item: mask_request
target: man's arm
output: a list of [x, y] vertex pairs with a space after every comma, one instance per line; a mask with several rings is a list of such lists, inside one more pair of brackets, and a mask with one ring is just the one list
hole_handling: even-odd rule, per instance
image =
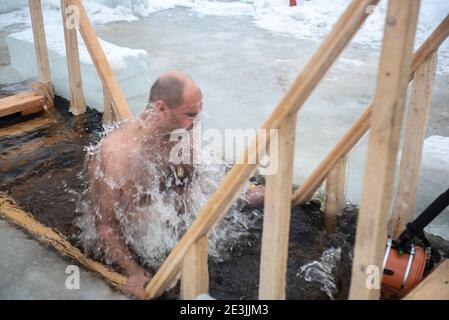
[[144, 270], [135, 261], [125, 241], [120, 224], [116, 216], [113, 208], [114, 204], [120, 201], [120, 190], [112, 190], [104, 181], [97, 181], [98, 187], [98, 212], [99, 214], [96, 220], [96, 230], [101, 244], [107, 257], [114, 263], [118, 264], [130, 276]]
[[[91, 188], [96, 214], [96, 227], [99, 243], [102, 247], [107, 258], [124, 269], [129, 278], [128, 282], [123, 289], [143, 299], [144, 293], [143, 288], [145, 284], [149, 279], [146, 275], [144, 270], [134, 259], [125, 241], [120, 223], [115, 215], [114, 204], [122, 202], [120, 189], [115, 189], [110, 186], [102, 179], [93, 179]], [[113, 179], [115, 174], [119, 173], [113, 165], [105, 165], [94, 158], [91, 163], [90, 172], [91, 170], [91, 177], [94, 177], [93, 173], [101, 169], [106, 177]]]

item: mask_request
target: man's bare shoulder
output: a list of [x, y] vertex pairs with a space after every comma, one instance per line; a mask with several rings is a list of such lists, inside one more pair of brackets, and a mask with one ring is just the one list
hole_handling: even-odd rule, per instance
[[126, 125], [115, 130], [101, 140], [98, 147], [98, 151], [100, 155], [101, 162], [105, 170], [111, 174], [115, 173], [119, 173], [126, 169], [129, 156], [130, 153], [134, 147], [134, 140], [133, 127], [130, 125]]

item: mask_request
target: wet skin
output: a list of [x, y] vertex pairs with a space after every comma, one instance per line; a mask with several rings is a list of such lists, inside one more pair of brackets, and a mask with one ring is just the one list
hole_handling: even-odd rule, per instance
[[[175, 108], [168, 107], [161, 99], [153, 103], [136, 119], [127, 122], [104, 138], [99, 144], [97, 153], [92, 159], [89, 165], [89, 170], [91, 178], [91, 198], [97, 213], [95, 219], [99, 245], [103, 248], [108, 259], [120, 266], [126, 273], [129, 278], [122, 290], [139, 298], [144, 298], [144, 287], [150, 278], [142, 267], [134, 259], [123, 237], [122, 228], [114, 210], [114, 204], [118, 204], [125, 209], [126, 219], [132, 223], [139, 223], [139, 216], [134, 214], [136, 206], [151, 207], [151, 196], [136, 198], [137, 193], [135, 186], [143, 186], [156, 177], [151, 175], [145, 165], [148, 161], [156, 163], [158, 172], [162, 172], [167, 176], [179, 174], [184, 178], [191, 178], [193, 167], [187, 164], [179, 168], [170, 163], [170, 151], [176, 142], [170, 141], [170, 135], [173, 130], [180, 129], [190, 130], [202, 110], [202, 94], [198, 86], [189, 78], [177, 71], [170, 74], [180, 78], [185, 84], [182, 104]], [[181, 184], [170, 187], [171, 191], [177, 192], [181, 197], [186, 196], [186, 189], [188, 185]], [[261, 189], [257, 189], [258, 196], [250, 195], [244, 205], [251, 206], [252, 201], [260, 202]], [[160, 180], [160, 192], [166, 191], [167, 187]], [[182, 213], [183, 209], [181, 205], [178, 209], [178, 214]], [[102, 178], [94, 178], [100, 171]]]

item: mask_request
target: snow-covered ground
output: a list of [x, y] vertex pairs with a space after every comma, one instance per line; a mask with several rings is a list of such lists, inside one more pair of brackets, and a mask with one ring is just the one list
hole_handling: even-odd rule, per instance
[[[139, 52], [149, 69], [143, 70], [128, 87], [119, 79], [135, 114], [143, 109], [148, 92], [148, 86], [161, 72], [174, 68], [184, 69], [201, 84], [207, 100], [208, 126], [220, 129], [229, 128], [257, 128], [269, 114], [296, 75], [349, 3], [349, 0], [301, 0], [296, 8], [288, 7], [288, 0], [252, 0], [230, 1], [186, 0], [84, 0], [85, 7], [101, 38], [108, 41], [103, 43], [114, 67], [114, 58], [123, 61]], [[383, 0], [370, 16], [338, 63], [327, 75], [320, 87], [301, 111], [298, 127], [298, 141], [294, 180], [301, 182], [335, 143], [370, 101], [375, 87], [376, 74], [387, 2]], [[417, 209], [422, 209], [448, 186], [449, 164], [441, 159], [447, 159], [448, 137], [430, 137], [426, 140]], [[34, 55], [31, 44], [30, 20], [25, 0], [11, 1], [0, 3], [0, 30], [16, 30], [21, 32], [9, 35], [10, 39], [21, 39], [29, 43], [25, 52], [31, 60]], [[60, 66], [51, 69], [57, 73], [54, 78], [66, 73], [66, 69], [61, 63], [65, 54], [62, 42], [61, 14], [59, 10], [59, 0], [42, 0], [50, 50], [51, 64]], [[420, 45], [449, 11], [449, 0], [422, 0], [416, 44]], [[440, 50], [438, 70], [439, 74], [432, 108], [444, 117], [448, 93], [449, 55], [449, 41]], [[349, 200], [359, 203], [362, 180], [366, 139], [351, 153], [348, 192]], [[449, 212], [431, 230], [449, 239]], [[130, 80], [140, 62], [135, 60], [130, 68], [125, 67], [123, 78]], [[98, 86], [85, 85], [86, 96], [92, 94], [102, 101]], [[96, 75], [91, 66], [89, 71], [83, 67], [83, 79], [87, 85]], [[30, 68], [21, 69], [22, 76], [36, 73]], [[88, 64], [89, 60], [82, 49], [82, 61]], [[101, 110], [101, 102], [91, 103]], [[13, 66], [20, 60], [12, 57]], [[56, 90], [64, 96], [64, 89]]]

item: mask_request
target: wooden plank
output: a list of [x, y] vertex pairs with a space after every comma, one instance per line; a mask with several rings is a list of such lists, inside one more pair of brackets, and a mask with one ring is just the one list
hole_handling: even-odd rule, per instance
[[337, 214], [341, 212], [345, 208], [346, 204], [345, 191], [346, 184], [347, 162], [347, 157], [345, 156], [338, 161], [336, 165], [329, 173], [326, 184], [326, 194], [325, 205], [324, 218], [325, 226], [328, 232], [333, 232], [335, 229], [336, 218]]
[[43, 225], [34, 219], [33, 217], [16, 206], [13, 201], [0, 195], [0, 216], [18, 226], [33, 235], [39, 240], [55, 249], [62, 254], [71, 258], [87, 268], [99, 274], [112, 285], [119, 289], [123, 287], [127, 280], [125, 276], [119, 274], [111, 270], [107, 267], [98, 262], [92, 260], [87, 257], [75, 247], [70, 244], [61, 234]]
[[104, 89], [103, 88], [104, 102], [104, 106], [103, 119], [102, 119], [104, 124], [105, 122], [106, 124], [111, 123], [117, 121], [117, 117], [115, 115], [114, 110], [111, 99], [110, 98], [106, 90]]
[[401, 0], [389, 0], [382, 52], [377, 86], [371, 121], [371, 130], [361, 203], [356, 237], [350, 294], [350, 299], [378, 299], [380, 295], [380, 290], [366, 285], [369, 274], [370, 266], [375, 266], [382, 270], [382, 264], [387, 236], [387, 223], [391, 210], [393, 187], [393, 180], [396, 169], [396, 161], [408, 81], [411, 68], [412, 53], [420, 2], [419, 0], [411, 0], [405, 3]]
[[39, 81], [47, 85], [52, 96], [54, 95], [54, 91], [52, 81], [47, 48], [45, 31], [41, 4], [41, 0], [29, 0], [29, 7], [32, 25], [37, 65]]
[[115, 77], [105, 54], [101, 46], [83, 5], [80, 0], [67, 0], [68, 4], [77, 6], [80, 14], [80, 32], [92, 59], [94, 65], [100, 77], [104, 87], [105, 87], [113, 103], [114, 111], [117, 117], [117, 119], [121, 121], [132, 118], [132, 114], [121, 89]]
[[51, 118], [47, 116], [44, 116], [24, 122], [21, 122], [4, 128], [0, 128], [0, 138], [11, 138], [17, 136], [25, 135], [33, 132], [39, 130], [50, 127], [52, 124], [56, 123], [56, 120]]
[[288, 245], [290, 225], [293, 173], [296, 127], [296, 114], [288, 116], [281, 126], [279, 130], [278, 152], [281, 156], [278, 160], [278, 169], [275, 175], [266, 176], [266, 187], [265, 198], [261, 256], [259, 290], [259, 299], [263, 300], [274, 299], [285, 299], [285, 292], [288, 251]]
[[[363, 23], [367, 17], [366, 12], [366, 6], [378, 4], [378, 0], [353, 0], [324, 42], [295, 81], [263, 127], [263, 129], [278, 129], [287, 116], [297, 112], [311, 94], [316, 86]], [[263, 141], [259, 135], [246, 150], [243, 156], [243, 164], [238, 164], [233, 167], [222, 182], [217, 190], [208, 201], [190, 228], [168, 256], [164, 263], [146, 288], [146, 298], [151, 299], [161, 295], [178, 272], [184, 256], [193, 244], [216, 224], [226, 212], [231, 204], [247, 181], [256, 170], [257, 165], [250, 164], [245, 160], [249, 159], [248, 150], [265, 149], [266, 145], [257, 142]], [[269, 143], [270, 138], [265, 141]]]
[[86, 107], [82, 83], [81, 74], [77, 33], [77, 29], [75, 28], [70, 29], [67, 25], [67, 0], [61, 0], [61, 9], [63, 24], [65, 44], [66, 51], [70, 94], [70, 112], [76, 116], [86, 112]]
[[402, 154], [395, 207], [393, 211], [393, 215], [391, 219], [393, 236], [396, 239], [405, 228], [407, 223], [412, 220], [416, 205], [416, 194], [418, 185], [423, 145], [428, 121], [437, 64], [437, 51], [431, 54], [417, 70], [414, 77], [412, 92], [408, 114], [402, 150]]
[[46, 103], [45, 97], [41, 95], [34, 92], [24, 92], [11, 96], [6, 97], [0, 99], [0, 117], [20, 112], [25, 112], [33, 110], [37, 112], [41, 111]]
[[182, 264], [181, 294], [182, 300], [193, 300], [201, 294], [207, 294], [209, 290], [208, 255], [208, 236], [206, 235], [201, 238], [192, 246], [187, 254], [184, 258]]
[[419, 48], [414, 55], [412, 63], [412, 72], [409, 78], [413, 78], [414, 73], [421, 64], [431, 53], [439, 48], [442, 43], [446, 40], [449, 35], [449, 13], [445, 18], [434, 31]]
[[446, 260], [441, 264], [415, 288], [402, 299], [404, 300], [449, 300], [449, 260]]
[[45, 84], [38, 81], [34, 81], [31, 85], [31, 90], [29, 91], [32, 91], [36, 93], [45, 97], [46, 103], [45, 103], [48, 108], [50, 108], [54, 106], [54, 96], [51, 92], [51, 89]]

